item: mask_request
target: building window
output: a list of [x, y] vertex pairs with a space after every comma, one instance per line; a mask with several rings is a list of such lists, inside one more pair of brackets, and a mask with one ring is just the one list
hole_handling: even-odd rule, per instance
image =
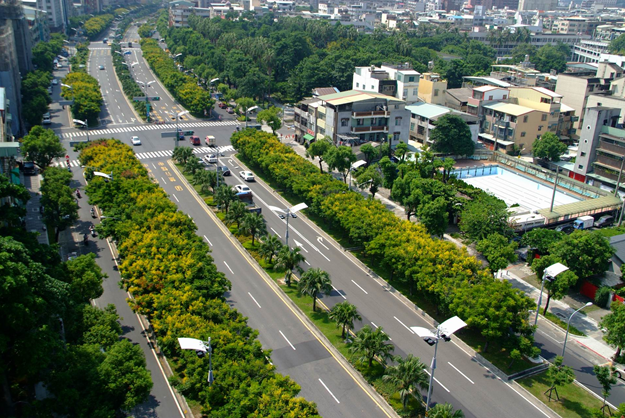
[[415, 124], [413, 123], [411, 123], [410, 126], [410, 131], [414, 131]]
[[357, 119], [357, 126], [363, 126], [364, 124], [364, 119]]
[[418, 88], [413, 88], [413, 96], [418, 96]]
[[341, 126], [343, 127], [347, 127], [349, 122], [349, 119], [347, 118], [342, 118], [341, 121]]
[[372, 126], [376, 125], [377, 121], [377, 118], [372, 118], [371, 120], [371, 124]]
[[417, 129], [417, 134], [420, 135], [424, 135], [425, 131], [425, 128], [422, 126], [418, 126]]
[[523, 122], [526, 123], [528, 122], [528, 116], [524, 116], [523, 118]]
[[507, 99], [507, 95], [503, 95], [503, 100], [506, 100]]
[[434, 89], [434, 97], [437, 97], [439, 93], [439, 90], [438, 89]]
[[373, 90], [374, 92], [375, 88], [374, 85], [371, 85], [371, 90]]
[[580, 164], [579, 166], [578, 164], [578, 169], [583, 169], [584, 166]]
[[402, 118], [400, 117], [396, 117], [395, 120], [395, 126], [400, 126], [401, 124]]
[[485, 121], [484, 124], [484, 128], [485, 130], [489, 130], [490, 124], [488, 121]]
[[583, 157], [586, 156], [586, 152], [581, 152], [581, 156]]
[[408, 82], [414, 82], [415, 80], [415, 76], [409, 76], [408, 78]]
[[403, 98], [405, 99], [408, 95], [408, 89], [404, 89], [403, 92]]
[[543, 125], [539, 125], [538, 127], [538, 131], [542, 131]]
[[488, 100], [493, 100], [493, 95], [489, 95], [488, 98]]
[[546, 121], [547, 119], [547, 115], [545, 114], [544, 113], [541, 117], [541, 121]]
[[356, 84], [357, 89], [358, 88], [360, 87], [359, 82], [356, 83]]
[[521, 135], [519, 136], [524, 137], [526, 136], [526, 132], [521, 132]]
[[546, 98], [542, 97], [540, 101], [542, 103], [546, 103], [550, 104], [551, 103], [551, 99], [550, 98]]
[[319, 130], [319, 134], [323, 136], [325, 136], [325, 129], [321, 128]]

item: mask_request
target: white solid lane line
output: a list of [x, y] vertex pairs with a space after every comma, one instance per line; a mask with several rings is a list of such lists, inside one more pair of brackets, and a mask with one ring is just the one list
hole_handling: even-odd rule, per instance
[[[166, 183], [166, 182], [164, 178], [162, 177], [161, 178], [163, 181], [165, 185]], [[175, 199], [179, 202], [178, 198], [174, 195], [173, 195]]]
[[474, 382], [469, 378], [455, 366], [452, 363], [448, 362], [448, 364], [464, 377], [472, 384], [474, 384]]
[[204, 235], [204, 237], [208, 243], [211, 247], [213, 246], [209, 239], [205, 236], [207, 235]]
[[336, 402], [340, 404], [340, 402], [336, 397], [329, 389], [323, 381], [319, 378], [319, 381], [333, 398]]
[[413, 331], [400, 320], [395, 316], [394, 315], [394, 319], [397, 321], [411, 333], [414, 334], [414, 331]]
[[[450, 393], [449, 389], [448, 389], [435, 377], [434, 376], [434, 380], [445, 390], [449, 393]], [[425, 370], [427, 374], [431, 376], [431, 373], [429, 371]]]
[[256, 304], [260, 309], [261, 307], [261, 306], [249, 291], [248, 294]]
[[366, 294], [367, 294], [369, 293], [365, 290], [357, 283], [352, 279], [351, 281], [361, 290]]
[[334, 285], [331, 285], [334, 290], [344, 299], [346, 300], [346, 298], [343, 294], [343, 293], [338, 290]]
[[296, 350], [296, 349], [293, 345], [286, 337], [282, 332], [280, 329], [279, 332], [285, 340], [291, 347], [295, 352]]
[[234, 273], [233, 271], [227, 263], [227, 262], [224, 261], [224, 263], [228, 269], [233, 275]]

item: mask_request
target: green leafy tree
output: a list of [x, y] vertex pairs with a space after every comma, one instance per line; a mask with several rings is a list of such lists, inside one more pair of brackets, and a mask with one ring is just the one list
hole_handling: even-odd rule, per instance
[[11, 183], [7, 177], [3, 175], [0, 175], [0, 219], [4, 220], [9, 227], [16, 227], [21, 224], [21, 220], [26, 214], [26, 204], [30, 198], [30, 193], [23, 185]]
[[553, 244], [550, 249], [550, 253], [557, 257], [567, 266], [580, 278], [586, 278], [602, 274], [608, 269], [609, 263], [615, 251], [607, 238], [596, 232], [582, 231], [576, 231], [569, 235], [566, 235], [559, 241]]
[[282, 126], [281, 120], [279, 116], [280, 109], [273, 106], [269, 108], [261, 111], [259, 111], [256, 120], [261, 123], [264, 122], [272, 129], [272, 132], [275, 136], [275, 132], [279, 130]]
[[293, 270], [295, 269], [300, 273], [304, 270], [298, 265], [305, 261], [305, 257], [301, 254], [299, 246], [298, 248], [291, 249], [284, 245], [280, 250], [277, 256], [276, 261], [274, 265], [274, 269], [279, 270], [285, 270], [285, 282], [289, 287], [291, 284], [291, 279], [293, 275]]
[[251, 98], [247, 97], [242, 97], [236, 100], [237, 105], [241, 110], [242, 114], [247, 118], [247, 113], [248, 109], [256, 105], [255, 101]]
[[262, 215], [258, 213], [248, 213], [244, 217], [241, 226], [244, 231], [251, 236], [252, 240], [252, 246], [254, 245], [255, 239], [262, 235], [266, 235], [266, 226], [265, 221]]
[[194, 175], [198, 172], [204, 170], [204, 166], [200, 161], [195, 155], [192, 155], [192, 156], [188, 158], [184, 166], [183, 172], [193, 175]]
[[560, 73], [566, 71], [566, 64], [572, 54], [569, 46], [560, 42], [556, 44], [547, 44], [538, 49], [534, 58], [534, 62], [538, 70], [545, 73], [549, 72], [553, 69]]
[[307, 295], [313, 297], [313, 311], [316, 311], [316, 300], [320, 293], [330, 294], [332, 287], [330, 278], [328, 273], [318, 268], [311, 268], [302, 274], [298, 283], [298, 293], [302, 295]]
[[283, 246], [279, 238], [275, 235], [269, 235], [264, 237], [260, 245], [259, 252], [260, 256], [265, 258], [266, 261], [271, 264], [274, 258], [280, 251]]
[[612, 365], [606, 366], [595, 365], [593, 368], [593, 372], [594, 372], [601, 386], [602, 386], [603, 404], [601, 410], [603, 413], [607, 407], [608, 411], [608, 416], [612, 415], [610, 408], [607, 403], [607, 397], [609, 397], [612, 388], [617, 382], [616, 372], [616, 368]]
[[430, 139], [433, 141], [432, 150], [440, 153], [467, 156], [471, 156], [474, 152], [475, 145], [472, 139], [470, 130], [466, 122], [458, 116], [451, 114], [445, 114], [436, 121], [436, 127], [430, 135]]
[[225, 221], [228, 225], [235, 223], [237, 224], [237, 229], [241, 228], [246, 216], [250, 213], [247, 209], [247, 205], [245, 203], [238, 200], [236, 200], [230, 204], [229, 210], [226, 214]]
[[[547, 298], [543, 312], [543, 315], [546, 314], [550, 300], [553, 298], [557, 300], [561, 299], [568, 294], [569, 289], [574, 286], [578, 279], [578, 276], [571, 270], [564, 271], [551, 280], [545, 279], [545, 283], [544, 286], [547, 291]], [[545, 269], [559, 261], [558, 257], [554, 255], [548, 255], [534, 261], [532, 265], [532, 270], [536, 273], [537, 277], [542, 278]]]
[[383, 186], [391, 191], [395, 181], [398, 175], [397, 172], [397, 165], [390, 160], [387, 156], [383, 156], [385, 157], [381, 158], [378, 164], [382, 172], [383, 176]]
[[352, 304], [347, 301], [344, 301], [335, 305], [331, 310], [329, 317], [332, 320], [336, 322], [337, 326], [342, 328], [342, 338], [345, 338], [347, 330], [353, 329], [355, 320], [362, 320], [362, 317], [358, 314], [356, 306]]
[[375, 357], [379, 357], [385, 365], [387, 359], [391, 358], [395, 347], [389, 343], [390, 339], [386, 333], [384, 333], [382, 327], [379, 327], [374, 330], [371, 326], [367, 324], [360, 330], [356, 334], [355, 338], [349, 345], [348, 350], [352, 356], [357, 355], [357, 360], [361, 362], [367, 361], [369, 367], [371, 367]]
[[560, 160], [560, 156], [566, 152], [567, 146], [563, 143], [560, 140], [556, 135], [550, 132], [546, 132], [540, 138], [535, 140], [532, 146], [532, 152], [535, 157], [547, 159], [556, 162]]
[[55, 228], [55, 239], [58, 243], [59, 233], [75, 222], [78, 218], [78, 205], [74, 198], [74, 191], [67, 185], [70, 181], [63, 181], [64, 174], [69, 174], [66, 171], [56, 167], [49, 167], [44, 174], [44, 178], [41, 189], [42, 195], [41, 202], [44, 207], [43, 218], [46, 224], [50, 227]]
[[600, 323], [600, 327], [606, 329], [606, 332], [603, 338], [607, 343], [616, 348], [616, 351], [613, 357], [615, 361], [620, 357], [622, 349], [625, 345], [625, 304], [617, 301], [610, 305], [611, 312], [603, 317]]
[[558, 355], [547, 371], [547, 377], [551, 385], [549, 389], [545, 393], [548, 397], [550, 402], [554, 391], [557, 400], [560, 400], [557, 390], [557, 386], [564, 386], [572, 383], [575, 379], [574, 371], [570, 367], [562, 365], [563, 361], [563, 357]]
[[393, 385], [400, 395], [400, 399], [405, 410], [407, 406], [409, 395], [415, 396], [419, 390], [428, 390], [429, 384], [429, 380], [425, 364], [422, 363], [418, 357], [414, 357], [411, 353], [405, 359], [400, 356], [393, 357], [396, 364], [387, 368], [383, 376], [383, 380]]
[[408, 152], [409, 152], [409, 148], [407, 144], [404, 142], [400, 142], [396, 147], [394, 151], [395, 155], [399, 157], [400, 163], [403, 163]]
[[508, 222], [509, 215], [507, 205], [502, 201], [490, 195], [482, 195], [478, 198], [473, 200], [465, 205], [460, 216], [460, 228], [471, 240], [478, 241], [483, 239], [494, 233], [497, 233], [506, 237], [510, 237], [513, 231]]
[[464, 413], [460, 410], [455, 410], [451, 404], [447, 403], [442, 404], [438, 403], [427, 412], [427, 418], [464, 418]]
[[379, 155], [378, 148], [373, 146], [371, 143], [366, 143], [360, 147], [360, 153], [361, 151], [364, 155], [366, 164], [371, 164], [378, 156]]
[[419, 220], [426, 228], [430, 234], [439, 236], [443, 235], [448, 225], [448, 220], [447, 203], [445, 198], [439, 196], [432, 201], [429, 201], [419, 206], [417, 214]]
[[43, 128], [40, 126], [34, 126], [26, 136], [22, 139], [21, 149], [26, 159], [34, 162], [42, 170], [46, 170], [54, 158], [60, 158], [65, 155], [65, 151], [57, 135], [51, 130]]
[[554, 229], [536, 228], [525, 233], [521, 240], [521, 245], [536, 249], [541, 255], [547, 255], [550, 249], [554, 244], [562, 239], [566, 235], [562, 232]]
[[227, 185], [223, 184], [216, 189], [214, 196], [214, 202], [218, 205], [224, 208], [225, 212], [227, 214], [232, 203], [238, 201], [237, 193], [234, 189]]
[[333, 145], [329, 137], [325, 137], [325, 138], [315, 141], [311, 143], [307, 150], [307, 156], [312, 159], [316, 157], [318, 158], [319, 168], [321, 173], [323, 173], [322, 163], [324, 156]]
[[216, 183], [216, 179], [217, 173], [209, 170], [202, 169], [195, 172], [192, 182], [195, 185], [200, 185], [200, 193], [208, 193], [210, 189], [212, 189]]
[[512, 262], [516, 261], [517, 257], [515, 251], [518, 245], [515, 241], [509, 242], [508, 238], [498, 233], [494, 233], [479, 241], [476, 246], [476, 249], [483, 254], [489, 263], [492, 272], [496, 272], [507, 267]]
[[78, 257], [72, 260], [67, 261], [66, 266], [68, 270], [70, 279], [70, 287], [72, 295], [77, 298], [79, 302], [86, 303], [101, 296], [103, 292], [102, 284], [104, 279], [108, 277], [95, 262], [95, 253], [90, 253]]
[[172, 156], [174, 160], [181, 164], [185, 165], [188, 161], [193, 155], [193, 150], [189, 147], [183, 147], [179, 146], [174, 148], [173, 154]]
[[608, 47], [609, 52], [612, 54], [618, 54], [620, 55], [625, 53], [625, 35], [621, 35], [611, 41]]
[[382, 175], [375, 166], [371, 166], [359, 173], [356, 179], [358, 183], [358, 187], [363, 190], [368, 188], [370, 194], [370, 198], [374, 199], [375, 195], [383, 183], [383, 179]]
[[330, 169], [338, 171], [343, 177], [343, 182], [347, 184], [347, 175], [352, 164], [356, 161], [356, 157], [350, 146], [331, 147], [324, 155], [323, 157]]

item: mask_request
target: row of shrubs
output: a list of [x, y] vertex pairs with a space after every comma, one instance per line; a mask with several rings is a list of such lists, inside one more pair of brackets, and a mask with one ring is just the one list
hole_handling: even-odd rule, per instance
[[84, 27], [85, 33], [88, 39], [93, 40], [107, 28], [115, 17], [111, 14], [105, 14], [97, 16], [91, 18], [84, 23]]
[[[133, 294], [133, 299], [129, 302], [135, 311], [148, 317], [158, 338], [158, 344], [171, 363], [175, 375], [171, 380], [183, 395], [201, 405], [203, 415], [214, 417], [231, 417], [235, 416], [258, 417], [280, 416], [317, 417], [316, 406], [297, 395], [301, 388], [288, 378], [277, 374], [273, 365], [267, 360], [270, 354], [262, 348], [257, 338], [257, 332], [248, 326], [244, 317], [225, 303], [224, 294], [232, 286], [223, 274], [217, 271], [208, 247], [196, 233], [196, 227], [192, 219], [178, 210], [161, 188], [150, 180], [146, 170], [135, 157], [131, 148], [116, 140], [102, 140], [85, 145], [80, 155], [80, 162], [92, 171], [112, 173], [113, 181], [88, 175], [91, 180], [86, 190], [91, 203], [99, 206], [107, 217], [100, 226], [100, 233], [117, 240], [123, 286]], [[206, 382], [208, 371], [208, 361], [197, 357], [195, 352], [181, 351], [176, 338], [189, 337], [206, 341], [210, 336], [213, 349], [214, 384], [209, 387]]]
[[436, 314], [446, 317], [457, 315], [467, 322], [470, 328], [484, 337], [484, 352], [489, 343], [495, 341], [509, 343], [511, 349], [521, 346], [526, 347], [531, 355], [532, 328], [528, 318], [533, 302], [520, 291], [512, 288], [508, 282], [496, 280], [475, 258], [446, 241], [433, 239], [422, 226], [398, 218], [381, 203], [372, 199], [366, 199], [358, 193], [349, 191], [345, 184], [326, 173], [321, 173], [315, 165], [301, 157], [270, 134], [249, 129], [233, 134], [232, 144], [244, 160], [280, 186], [282, 190], [306, 202], [310, 211], [327, 227], [340, 231], [353, 245], [364, 248], [364, 255], [372, 265], [389, 273], [391, 279], [401, 280], [411, 292], [416, 291], [436, 309]]

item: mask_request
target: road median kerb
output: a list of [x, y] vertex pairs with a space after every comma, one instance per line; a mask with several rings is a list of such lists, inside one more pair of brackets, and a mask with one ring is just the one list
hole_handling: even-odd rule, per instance
[[113, 63], [113, 73], [114, 71], [116, 81], [120, 91], [133, 113], [136, 117], [138, 122], [143, 124], [144, 123], [145, 123], [143, 119], [139, 116], [132, 102], [131, 104], [125, 92], [124, 91], [120, 81], [118, 77], [116, 69], [115, 70], [115, 66]]
[[292, 311], [297, 313], [298, 319], [303, 322], [306, 326], [334, 357], [351, 376], [368, 394], [385, 411], [387, 415], [398, 418], [400, 417], [388, 403], [344, 357], [338, 350], [316, 326], [308, 317], [282, 290], [278, 285], [264, 270], [250, 254], [216, 215], [178, 169], [172, 160], [168, 160], [168, 164], [198, 201], [202, 205], [209, 216], [228, 238], [232, 244], [236, 246], [244, 257], [264, 280], [285, 303], [288, 304]]

